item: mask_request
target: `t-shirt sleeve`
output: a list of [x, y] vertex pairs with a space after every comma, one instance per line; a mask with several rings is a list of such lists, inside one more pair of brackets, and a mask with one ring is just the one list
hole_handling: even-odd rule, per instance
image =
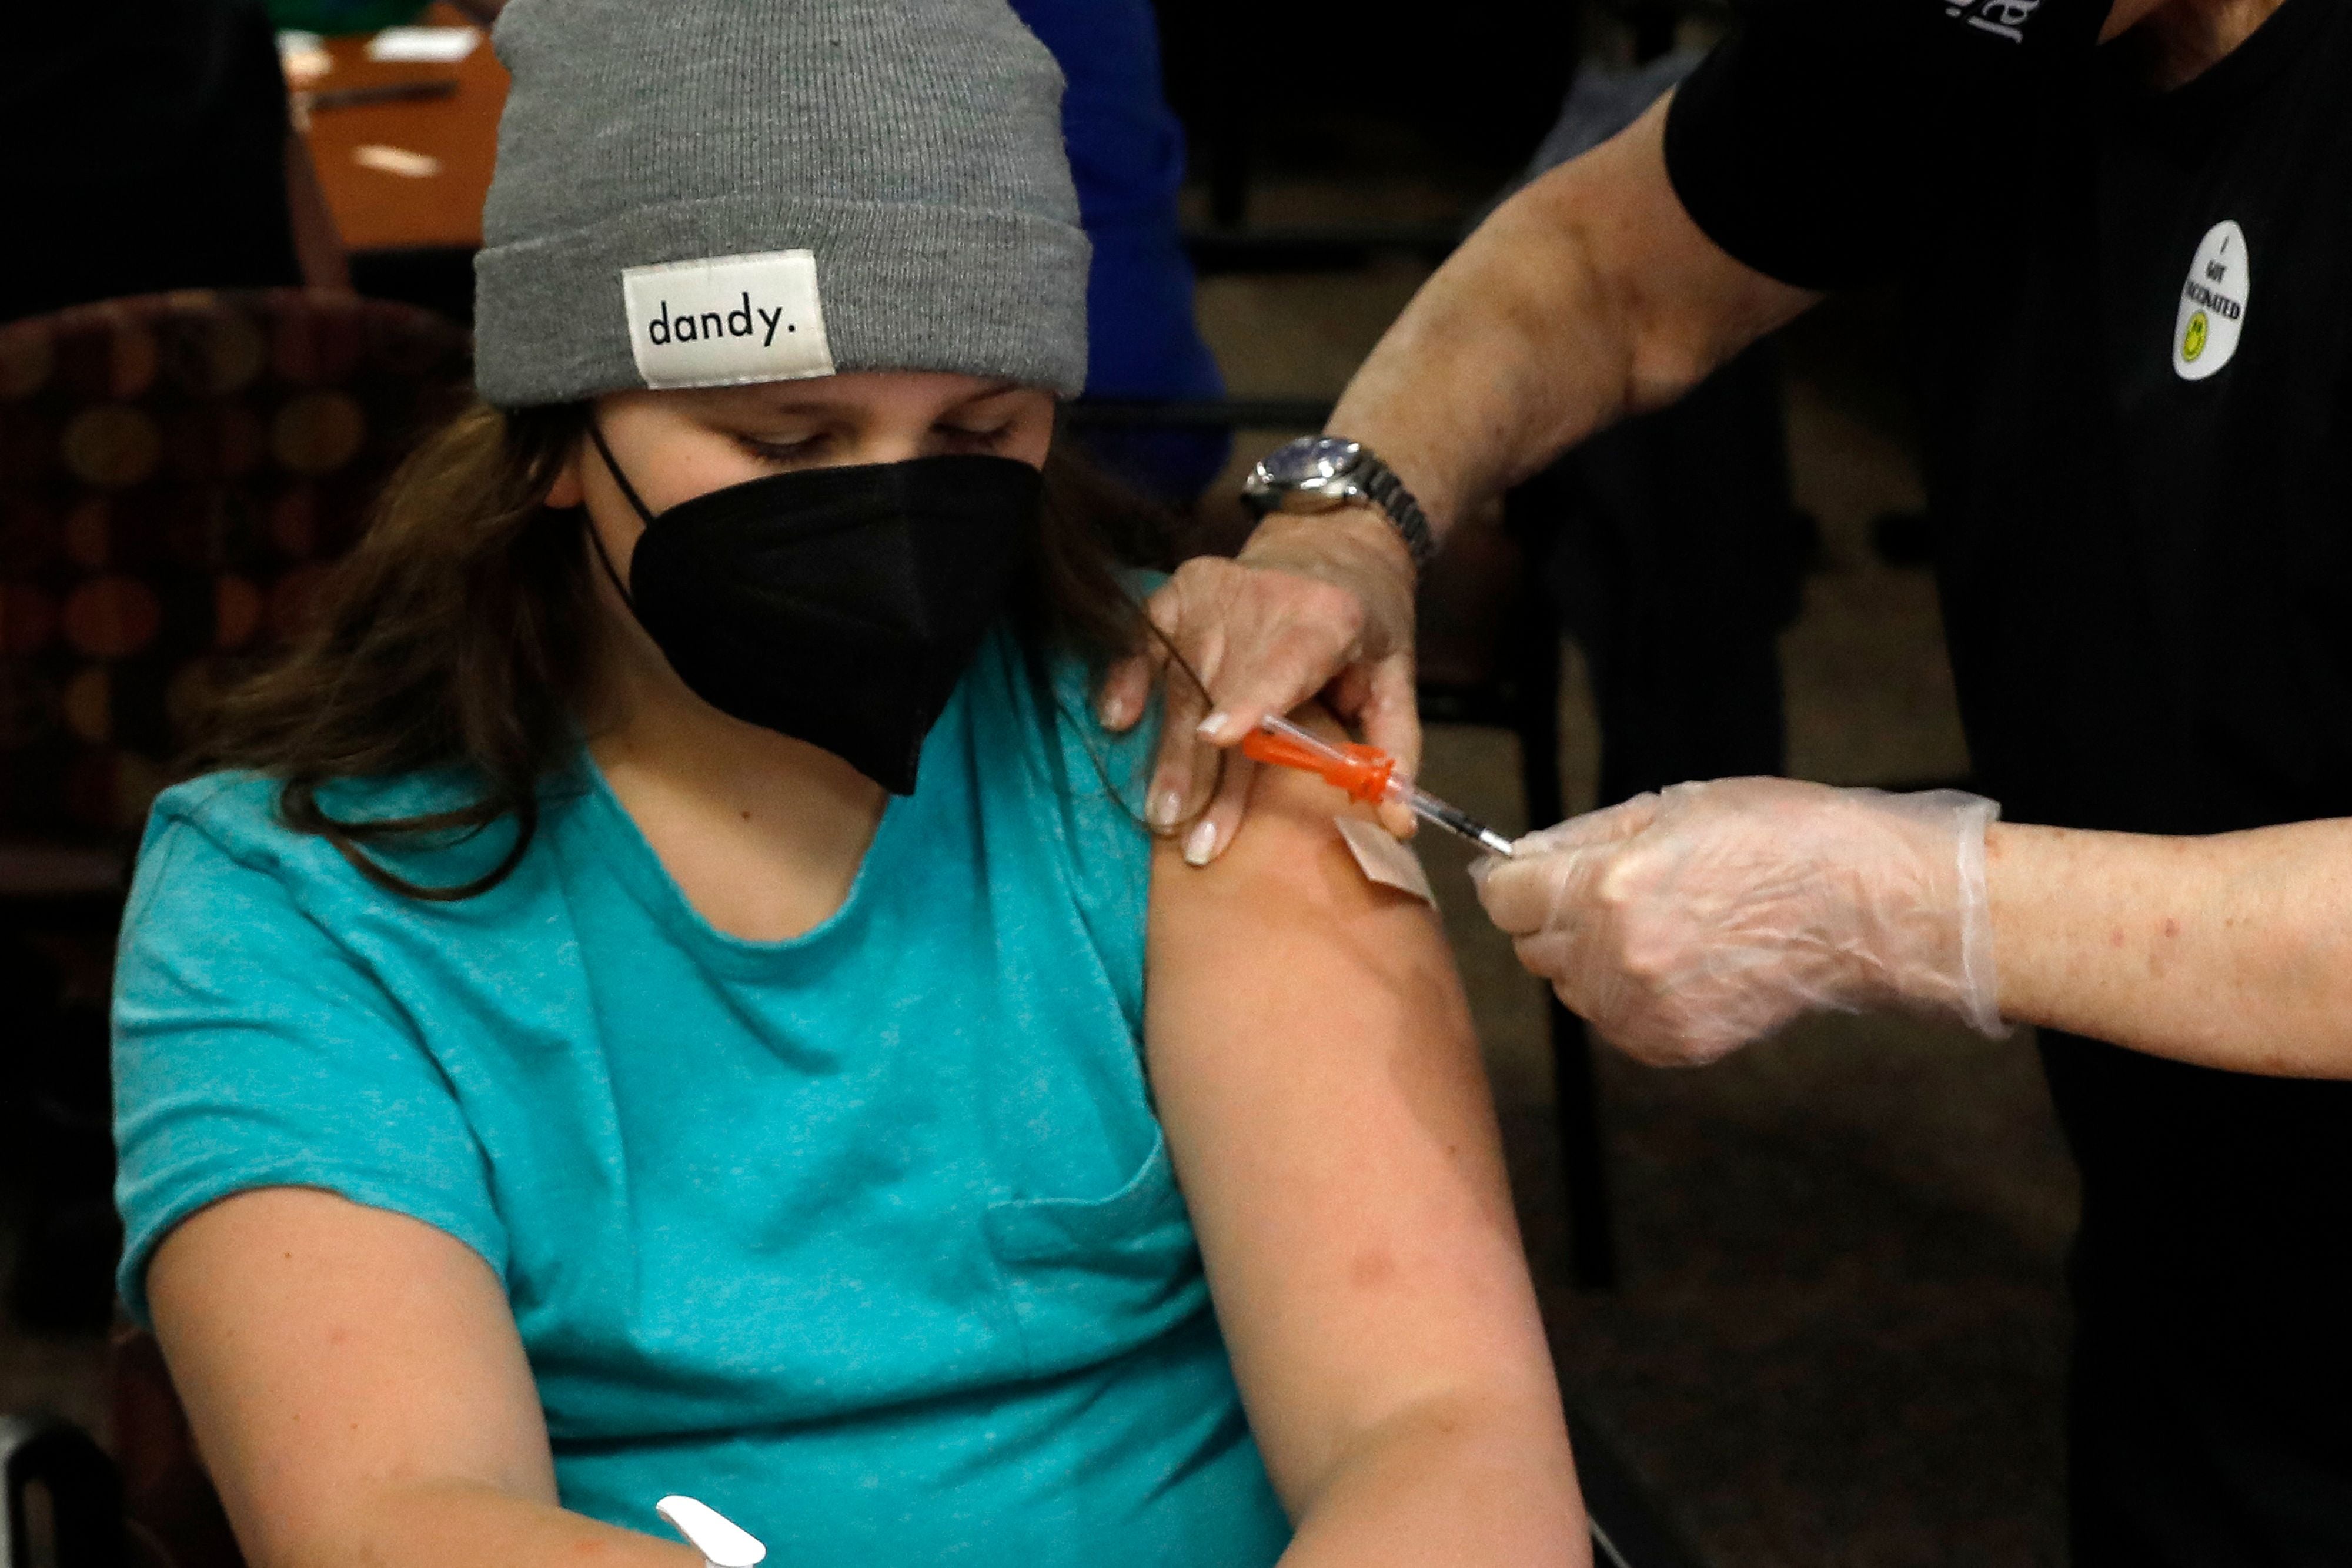
[[1908, 235], [1910, 193], [1900, 176], [1906, 166], [1916, 169], [1920, 128], [1891, 85], [1904, 68], [1894, 57], [1899, 29], [1843, 15], [1850, 7], [1802, 0], [1780, 0], [1746, 7], [1732, 30], [1677, 89], [1665, 127], [1665, 165], [1677, 197], [1701, 230], [1739, 262], [1794, 287], [1824, 289], [1866, 283], [1888, 275]]
[[503, 1277], [507, 1240], [490, 1193], [484, 1158], [449, 1084], [393, 996], [298, 903], [284, 869], [237, 858], [194, 820], [158, 822], [142, 855], [121, 940], [114, 999], [117, 1197], [126, 1231], [118, 1284], [134, 1320], [149, 1322], [144, 1275], [154, 1249], [174, 1226], [202, 1207], [239, 1191], [278, 1186], [311, 1186], [427, 1222], [469, 1246]]
[[1143, 717], [1130, 730], [1114, 736], [1095, 722], [1092, 692], [1097, 673], [1084, 660], [1063, 659], [1055, 667], [1058, 772], [1067, 783], [1066, 829], [1073, 862], [1072, 883], [1084, 919], [1119, 989], [1122, 1007], [1139, 1035], [1143, 1019], [1145, 946], [1154, 839], [1144, 820], [1149, 787], [1157, 759], [1162, 704], [1156, 691]]
[[2090, 55], [2106, 0], [1944, 0], [1938, 4], [1867, 0], [1748, 0], [1728, 35], [1678, 89], [1664, 131], [1667, 173], [1684, 207], [1707, 235], [1742, 263], [1795, 287], [1823, 289], [1867, 284], [1897, 275], [1955, 158], [2000, 119], [2015, 94], [2057, 80]]

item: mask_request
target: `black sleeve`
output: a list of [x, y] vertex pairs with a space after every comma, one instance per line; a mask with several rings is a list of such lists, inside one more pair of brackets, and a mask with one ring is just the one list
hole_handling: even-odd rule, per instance
[[2088, 58], [2108, 0], [1756, 0], [1677, 93], [1664, 131], [1667, 171], [1678, 198], [1703, 231], [1741, 262], [1793, 286], [1831, 289], [1884, 279], [1900, 269], [1947, 160], [1949, 144], [2017, 92], [2058, 79]]

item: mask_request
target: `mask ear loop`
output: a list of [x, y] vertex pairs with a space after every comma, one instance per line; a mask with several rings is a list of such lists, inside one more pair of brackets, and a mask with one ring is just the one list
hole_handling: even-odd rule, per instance
[[[647, 528], [653, 525], [654, 517], [614, 457], [596, 421], [592, 417], [587, 423], [587, 432], [603, 462], [626, 499]], [[634, 600], [629, 590], [620, 579], [593, 517], [587, 516], [583, 506], [583, 523], [593, 549], [616, 591], [634, 613]]]

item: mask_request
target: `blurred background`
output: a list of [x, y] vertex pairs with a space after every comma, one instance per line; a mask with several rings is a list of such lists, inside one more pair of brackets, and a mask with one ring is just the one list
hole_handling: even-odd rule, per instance
[[[463, 384], [464, 327], [503, 77], [478, 31], [489, 7], [285, 0], [269, 18], [286, 87], [245, 141], [287, 153], [269, 255], [213, 261], [148, 241], [151, 277], [0, 276], [0, 1267], [10, 1282], [0, 1341], [0, 1411], [58, 1410], [108, 1439], [114, 1433], [103, 1006], [127, 843], [211, 691], [299, 619], [302, 588], [358, 526], [371, 486]], [[1734, 1566], [2060, 1563], [2063, 1257], [2075, 1193], [2027, 1038], [1998, 1042], [1900, 1021], [1827, 1020], [1699, 1072], [1653, 1072], [1589, 1046], [1478, 914], [1455, 845], [1423, 842], [1487, 1049], [1525, 1230], [1586, 1461], [1658, 1531], [1653, 1559]], [[1922, 497], [1893, 300], [1838, 298], [1709, 383], [1689, 409], [1596, 444], [1464, 532], [1424, 594], [1430, 787], [1510, 833], [1678, 778], [1758, 770], [1889, 789], [1965, 781], [1969, 773], [1916, 513]], [[1365, 351], [1467, 228], [1532, 169], [1630, 119], [1716, 33], [1718, 13], [1672, 0], [1572, 4], [1161, 0], [1156, 44], [1184, 152], [1174, 238], [1196, 276], [1191, 317], [1214, 366], [1096, 392], [1071, 413], [1072, 434], [1171, 508], [1179, 549], [1230, 549], [1246, 528], [1234, 497], [1249, 462], [1318, 422]], [[34, 119], [43, 93], [154, 101], [135, 38], [88, 47], [59, 34], [55, 68], [0, 68], [0, 121]], [[145, 186], [110, 199], [174, 224], [155, 190], [193, 177], [121, 138]], [[24, 170], [11, 199], [64, 201]], [[433, 31], [388, 47], [375, 29], [415, 21]], [[359, 297], [247, 292], [325, 282]]]

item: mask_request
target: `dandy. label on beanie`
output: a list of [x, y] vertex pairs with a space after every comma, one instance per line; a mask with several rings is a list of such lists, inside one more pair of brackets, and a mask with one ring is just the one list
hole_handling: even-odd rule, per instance
[[1060, 70], [1002, 0], [510, 0], [493, 36], [511, 78], [477, 267], [477, 378], [485, 400], [506, 408], [569, 402], [624, 389], [730, 385], [869, 370], [949, 370], [1076, 393], [1084, 381], [1087, 246], [1060, 136]]

